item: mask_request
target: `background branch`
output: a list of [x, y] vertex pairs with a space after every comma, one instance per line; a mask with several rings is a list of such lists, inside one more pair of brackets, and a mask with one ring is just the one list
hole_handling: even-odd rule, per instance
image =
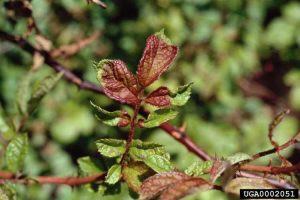
[[293, 172], [297, 172], [300, 171], [300, 163], [299, 163], [292, 166], [281, 167], [273, 166], [265, 166], [251, 165], [247, 164], [240, 166], [241, 171], [242, 170], [254, 172], [258, 172], [272, 174], [288, 174]]
[[25, 184], [62, 184], [64, 185], [75, 186], [90, 183], [102, 180], [104, 180], [106, 173], [101, 173], [89, 176], [81, 177], [67, 177], [47, 176], [40, 176], [32, 178], [23, 177], [19, 177], [15, 174], [10, 172], [4, 171], [0, 171], [0, 183], [2, 183], [8, 180], [16, 183]]
[[261, 152], [258, 153], [252, 156], [252, 160], [255, 160], [262, 157], [275, 153], [278, 151], [280, 151], [294, 144], [300, 142], [296, 139], [300, 136], [300, 132], [298, 133], [293, 137], [285, 143], [281, 145], [265, 151]]

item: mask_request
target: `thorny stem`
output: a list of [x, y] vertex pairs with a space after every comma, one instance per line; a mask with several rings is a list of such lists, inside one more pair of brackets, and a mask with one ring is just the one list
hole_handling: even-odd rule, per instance
[[299, 163], [292, 166], [283, 167], [275, 166], [266, 166], [250, 165], [246, 164], [241, 166], [240, 169], [242, 170], [254, 172], [258, 172], [272, 174], [288, 174], [293, 172], [297, 172], [300, 171], [300, 163]]
[[137, 116], [139, 112], [141, 105], [142, 101], [142, 97], [144, 90], [145, 89], [142, 89], [137, 96], [138, 100], [137, 99], [137, 104], [135, 105], [134, 110], [133, 116], [130, 125], [130, 129], [126, 143], [126, 146], [125, 151], [123, 155], [121, 161], [121, 165], [123, 169], [126, 163], [126, 160], [131, 143], [133, 139], [136, 125], [136, 122]]
[[[292, 166], [285, 166], [281, 167], [275, 166], [262, 166], [246, 164], [240, 166], [241, 171], [242, 170], [254, 172], [268, 173], [271, 174], [288, 174], [293, 172], [300, 171], [300, 163], [299, 163]], [[278, 145], [271, 149], [262, 152], [256, 153], [258, 154], [253, 155], [251, 161], [253, 161], [260, 158], [277, 152], [277, 153], [286, 148], [298, 142], [297, 138], [300, 136], [300, 132], [298, 132], [298, 133], [285, 143], [281, 145]]]
[[173, 126], [170, 123], [166, 122], [168, 123], [164, 123], [159, 126], [162, 129], [174, 138], [179, 142], [185, 146], [188, 150], [196, 155], [201, 159], [204, 161], [213, 159], [206, 151], [195, 144], [192, 140], [186, 133], [186, 132], [178, 130], [179, 129]]

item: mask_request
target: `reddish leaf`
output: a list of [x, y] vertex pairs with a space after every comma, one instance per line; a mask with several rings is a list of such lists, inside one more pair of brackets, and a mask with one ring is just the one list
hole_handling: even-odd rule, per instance
[[151, 199], [157, 196], [171, 184], [173, 184], [179, 181], [186, 180], [190, 179], [191, 177], [183, 173], [179, 172], [165, 172], [167, 173], [163, 173], [157, 174], [146, 179], [143, 183], [140, 190], [140, 199]]
[[140, 194], [140, 199], [147, 200], [156, 198], [158, 195], [160, 200], [176, 200], [192, 192], [195, 192], [199, 190], [204, 190], [211, 189], [213, 185], [203, 179], [189, 176], [181, 172], [168, 172], [166, 173], [157, 174], [146, 179], [143, 183], [141, 187]]
[[199, 178], [191, 178], [190, 180], [186, 180], [180, 181], [176, 183], [169, 186], [166, 190], [162, 192], [159, 199], [162, 200], [177, 200], [187, 195], [195, 192], [207, 190], [212, 188], [212, 185], [203, 179]]
[[160, 107], [164, 107], [172, 105], [171, 104], [169, 93], [169, 89], [166, 87], [160, 87], [148, 95], [145, 99], [145, 102], [154, 106]]
[[112, 98], [123, 103], [134, 105], [137, 103], [138, 84], [136, 79], [134, 75], [129, 71], [126, 65], [123, 61], [119, 60], [102, 60], [98, 65], [98, 73], [97, 77], [104, 89], [105, 94], [111, 98]]
[[144, 50], [143, 55], [139, 63], [137, 72], [139, 84], [144, 88], [145, 88], [159, 78], [162, 73], [167, 70], [177, 54], [178, 48], [170, 43], [170, 42], [162, 32], [157, 33], [157, 34], [149, 36], [146, 42], [146, 46]]

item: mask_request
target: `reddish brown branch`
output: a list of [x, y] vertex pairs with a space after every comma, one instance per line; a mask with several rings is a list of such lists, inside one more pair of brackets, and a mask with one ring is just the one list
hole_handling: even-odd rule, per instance
[[280, 154], [280, 150], [278, 149], [279, 145], [278, 144], [273, 138], [273, 132], [274, 130], [280, 123], [287, 114], [289, 114], [290, 110], [288, 109], [286, 109], [277, 115], [275, 117], [272, 122], [269, 126], [268, 132], [268, 136], [269, 140], [272, 145], [276, 150], [276, 155], [277, 153], [278, 157], [282, 162], [283, 163], [288, 163], [288, 161]]
[[100, 31], [99, 33], [98, 31], [89, 36], [89, 37], [78, 40], [78, 41], [71, 44], [64, 45], [58, 48], [51, 51], [50, 53], [52, 58], [62, 57], [65, 58], [75, 54], [81, 50], [81, 49], [95, 41], [100, 35]]
[[298, 142], [297, 137], [299, 137], [300, 136], [300, 132], [298, 133], [293, 137], [285, 143], [279, 146], [278, 146], [275, 148], [270, 149], [262, 152], [260, 152], [252, 156], [252, 160], [255, 160], [262, 157], [275, 153], [276, 151], [280, 151]]
[[300, 163], [299, 163], [292, 166], [285, 167], [271, 166], [267, 166], [249, 165], [247, 164], [240, 166], [240, 169], [246, 171], [256, 172], [272, 174], [288, 174], [293, 172], [297, 172], [300, 171]]
[[58, 72], [63, 72], [64, 74], [64, 78], [68, 81], [76, 85], [81, 89], [88, 90], [98, 93], [103, 94], [103, 92], [102, 88], [91, 83], [86, 81], [81, 80], [81, 79], [72, 72], [62, 65], [53, 59], [51, 57], [49, 53], [45, 51], [36, 49], [36, 48], [31, 45], [28, 41], [21, 37], [14, 36], [8, 33], [1, 30], [0, 31], [0, 39], [7, 41], [8, 41], [15, 44], [24, 50], [32, 55], [37, 52], [41, 54], [44, 57], [45, 63]]
[[159, 126], [159, 127], [165, 131], [174, 138], [182, 144], [190, 151], [197, 155], [197, 156], [203, 160], [210, 160], [212, 159], [210, 155], [204, 150], [198, 146], [190, 139], [186, 133], [179, 130], [175, 127], [173, 126], [169, 123], [164, 123]]
[[[45, 59], [45, 63], [56, 71], [64, 73], [64, 78], [71, 83], [75, 84], [81, 89], [88, 90], [100, 94], [104, 94], [102, 88], [89, 82], [84, 81], [77, 76], [61, 64], [56, 61], [52, 58], [48, 52], [39, 50], [34, 48], [28, 41], [22, 38], [14, 36], [4, 31], [0, 30], [0, 39], [11, 42], [15, 44], [24, 50], [33, 55], [35, 52], [39, 52]], [[169, 123], [165, 123], [159, 126], [175, 139], [184, 145], [192, 152], [204, 160], [207, 160], [211, 158], [205, 151], [198, 146], [189, 138], [185, 132], [180, 131], [175, 127]]]
[[25, 184], [61, 184], [65, 185], [74, 186], [91, 183], [94, 182], [104, 180], [106, 173], [102, 173], [90, 176], [82, 177], [66, 177], [46, 176], [39, 176], [32, 179], [33, 178], [19, 178], [14, 174], [10, 172], [2, 171], [0, 171], [0, 183], [4, 182], [8, 180], [16, 183]]

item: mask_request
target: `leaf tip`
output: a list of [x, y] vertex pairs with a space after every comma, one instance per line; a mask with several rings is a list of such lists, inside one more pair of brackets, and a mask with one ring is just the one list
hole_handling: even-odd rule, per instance
[[99, 106], [98, 106], [93, 102], [94, 101], [90, 99], [89, 101], [91, 106], [97, 110], [98, 110]]
[[164, 28], [162, 29], [158, 32], [157, 31], [154, 35], [158, 37], [158, 38], [162, 40], [169, 45], [173, 44], [172, 43], [171, 41], [165, 34]]
[[97, 78], [100, 83], [102, 83], [102, 74], [104, 65], [108, 63], [110, 61], [107, 59], [102, 59], [104, 60], [100, 60], [97, 64], [96, 61], [93, 65], [95, 70], [96, 70], [97, 74]]

